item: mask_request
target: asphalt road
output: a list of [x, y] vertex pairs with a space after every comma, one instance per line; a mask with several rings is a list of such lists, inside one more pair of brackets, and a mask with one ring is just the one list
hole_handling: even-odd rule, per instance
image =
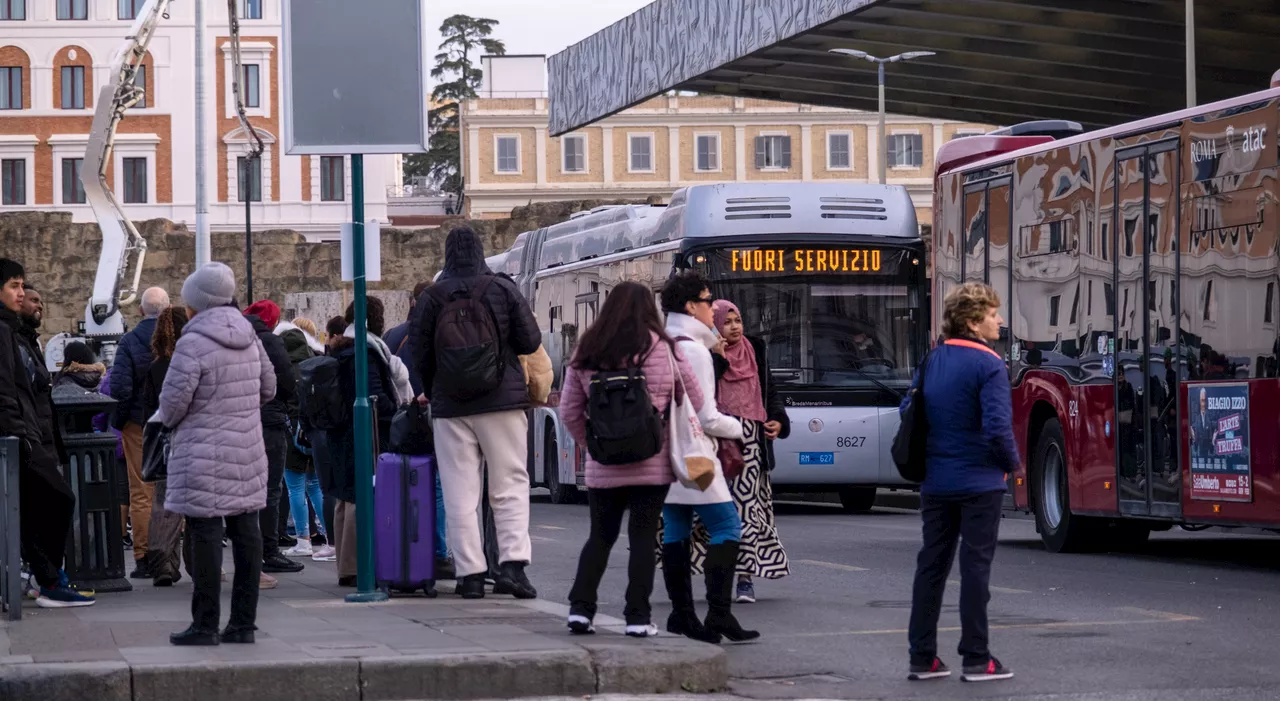
[[[1044, 550], [1029, 520], [1005, 520], [995, 562], [990, 610], [993, 652], [1017, 673], [1015, 680], [974, 685], [952, 680], [918, 683], [905, 682], [906, 634], [914, 560], [919, 542], [919, 516], [912, 511], [881, 508], [868, 515], [848, 515], [825, 505], [780, 505], [779, 529], [791, 561], [792, 576], [772, 582], [757, 581], [758, 603], [735, 607], [743, 624], [763, 631], [761, 642], [730, 648], [734, 695], [756, 698], [875, 698], [1148, 699], [1163, 701], [1190, 699], [1280, 699], [1280, 665], [1276, 664], [1280, 625], [1280, 539], [1259, 536], [1174, 532], [1154, 535], [1149, 544], [1131, 552], [1093, 555], [1051, 555]], [[588, 524], [586, 506], [535, 503], [532, 514], [535, 564], [528, 570], [543, 599], [565, 603]], [[621, 617], [627, 543], [624, 531], [601, 589], [601, 616]], [[958, 570], [954, 568], [940, 635], [940, 656], [956, 670]], [[654, 598], [656, 622], [661, 626], [669, 612], [659, 574]]]

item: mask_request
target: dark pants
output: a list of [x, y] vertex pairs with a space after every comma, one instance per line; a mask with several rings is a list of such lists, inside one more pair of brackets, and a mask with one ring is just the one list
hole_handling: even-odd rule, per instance
[[960, 613], [962, 632], [958, 650], [965, 666], [982, 665], [989, 662], [987, 606], [990, 598], [989, 587], [990, 572], [997, 540], [1004, 490], [966, 495], [925, 495], [920, 498], [923, 524], [923, 545], [918, 556], [909, 629], [910, 656], [912, 664], [930, 664], [937, 655], [937, 630], [946, 582], [959, 543], [961, 576]]
[[74, 498], [50, 482], [51, 476], [46, 476], [26, 467], [19, 467], [19, 495], [21, 555], [27, 562], [39, 586], [52, 588], [57, 586], [75, 510]]
[[259, 513], [263, 556], [266, 557], [280, 553], [279, 540], [280, 506], [283, 484], [283, 479], [289, 444], [287, 427], [264, 427], [263, 432], [268, 464], [267, 498], [265, 508]]
[[[181, 565], [183, 516], [163, 509], [167, 491], [167, 480], [157, 480], [153, 485], [153, 498], [149, 532], [147, 559], [153, 579], [166, 578], [171, 581], [175, 581], [180, 577]], [[191, 571], [191, 563], [187, 562], [188, 575]]]
[[653, 590], [656, 565], [652, 544], [656, 541], [663, 505], [669, 489], [668, 485], [654, 486], [632, 486], [609, 489], [589, 489], [590, 533], [580, 555], [576, 577], [569, 597], [572, 613], [593, 618], [596, 612], [598, 587], [606, 571], [611, 550], [619, 536], [624, 512], [630, 510], [628, 529], [630, 548], [624, 615], [627, 625], [642, 625], [650, 623], [651, 610], [650, 599]]
[[194, 589], [192, 601], [193, 626], [205, 632], [213, 632], [218, 629], [220, 618], [222, 541], [224, 523], [233, 550], [234, 574], [228, 628], [236, 630], [255, 630], [256, 612], [259, 595], [259, 582], [263, 560], [261, 548], [263, 542], [259, 529], [259, 513], [251, 512], [223, 518], [187, 518], [188, 537], [192, 540], [192, 557], [194, 561]]
[[336, 519], [335, 515], [336, 505], [338, 501], [335, 497], [324, 495], [323, 500], [322, 515], [327, 536], [326, 543], [330, 546], [336, 546]]

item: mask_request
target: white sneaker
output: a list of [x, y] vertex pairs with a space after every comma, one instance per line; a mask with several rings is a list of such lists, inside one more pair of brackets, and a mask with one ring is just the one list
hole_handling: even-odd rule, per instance
[[282, 552], [282, 554], [289, 557], [308, 557], [313, 555], [313, 549], [309, 539], [303, 539], [299, 538], [296, 545]]
[[652, 624], [634, 625], [627, 625], [625, 631], [625, 635], [629, 637], [645, 638], [650, 637], [656, 637], [659, 633], [659, 629], [656, 625]]
[[324, 545], [313, 551], [311, 558], [317, 562], [334, 562], [337, 560], [336, 551], [331, 545]]
[[573, 634], [580, 635], [594, 634], [595, 632], [591, 619], [581, 615], [575, 614], [571, 614], [568, 618], [568, 627]]

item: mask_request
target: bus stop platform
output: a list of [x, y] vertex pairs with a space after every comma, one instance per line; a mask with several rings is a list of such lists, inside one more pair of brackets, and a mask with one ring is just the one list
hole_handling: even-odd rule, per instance
[[[453, 581], [441, 581], [439, 599], [403, 595], [379, 604], [347, 604], [342, 597], [353, 590], [337, 588], [333, 564], [309, 562], [302, 573], [278, 575], [279, 588], [261, 591], [255, 644], [175, 648], [167, 637], [190, 624], [191, 579], [186, 578], [171, 588], [157, 588], [143, 580], [132, 593], [99, 594], [96, 606], [72, 609], [42, 609], [27, 600], [22, 621], [0, 623], [0, 698], [10, 701], [90, 698], [96, 701], [224, 701], [250, 692], [254, 697], [276, 701], [375, 701], [385, 699], [488, 699], [541, 696], [585, 696], [606, 693], [640, 694], [714, 691], [728, 686], [728, 659], [723, 649], [667, 634], [648, 639], [626, 638], [622, 620], [597, 615], [595, 636], [570, 636], [564, 624], [568, 606], [541, 600], [521, 601], [493, 594], [482, 600], [463, 600], [452, 594]], [[229, 612], [230, 581], [223, 585], [223, 623]], [[233, 572], [227, 553], [228, 581]]]

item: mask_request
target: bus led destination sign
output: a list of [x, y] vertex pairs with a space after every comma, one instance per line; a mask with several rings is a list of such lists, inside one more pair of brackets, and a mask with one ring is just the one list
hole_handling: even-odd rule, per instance
[[758, 249], [732, 249], [721, 254], [728, 259], [726, 268], [732, 273], [817, 274], [850, 273], [878, 273], [895, 272], [886, 269], [881, 251], [877, 249], [855, 248], [770, 248]]

